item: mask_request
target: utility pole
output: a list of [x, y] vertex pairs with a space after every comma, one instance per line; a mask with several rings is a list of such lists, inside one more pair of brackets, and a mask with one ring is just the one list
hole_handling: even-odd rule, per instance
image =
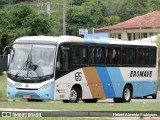
[[63, 0], [63, 35], [66, 35], [66, 0]]

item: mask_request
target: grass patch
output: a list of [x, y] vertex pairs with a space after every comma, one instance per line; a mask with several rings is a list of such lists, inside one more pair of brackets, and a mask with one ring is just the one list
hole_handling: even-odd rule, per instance
[[50, 102], [46, 101], [48, 102], [4, 102], [0, 104], [0, 108], [11, 108], [28, 109], [34, 109], [51, 110], [62, 110], [79, 111], [159, 111], [160, 105], [158, 102], [154, 102], [148, 103], [150, 102], [145, 103], [139, 102], [141, 103], [117, 103], [119, 104], [113, 103], [95, 103], [97, 104], [89, 103], [86, 104], [82, 102], [76, 104], [70, 103], [65, 104], [59, 101]]
[[4, 75], [0, 76], [0, 99], [6, 99], [6, 94], [7, 96], [6, 91], [6, 86], [7, 84], [6, 83], [7, 79], [6, 81], [7, 77], [5, 73]]
[[158, 71], [158, 91], [160, 91], [160, 66], [159, 64]]

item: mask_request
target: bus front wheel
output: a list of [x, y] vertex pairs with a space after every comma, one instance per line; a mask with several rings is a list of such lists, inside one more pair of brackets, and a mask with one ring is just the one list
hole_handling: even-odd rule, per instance
[[74, 87], [70, 90], [72, 91], [70, 93], [69, 103], [78, 103], [78, 102], [80, 98], [80, 93], [78, 89]]

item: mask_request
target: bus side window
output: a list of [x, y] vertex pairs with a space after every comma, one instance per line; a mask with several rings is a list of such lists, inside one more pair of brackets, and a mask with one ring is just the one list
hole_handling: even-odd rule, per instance
[[129, 53], [129, 64], [131, 65], [135, 65], [136, 63], [136, 49], [134, 48], [130, 48]]
[[112, 50], [113, 52], [112, 48], [107, 48], [106, 52], [107, 56], [107, 64], [112, 64]]
[[156, 64], [156, 53], [157, 55], [156, 50], [155, 48], [150, 48], [149, 57], [150, 55], [149, 60], [150, 58], [149, 62], [150, 60], [150, 65], [153, 66], [157, 65]]
[[129, 50], [129, 48], [127, 47], [122, 47], [122, 64], [127, 65], [129, 64], [129, 59], [130, 55], [128, 54]]
[[143, 52], [144, 60], [144, 65], [149, 65], [149, 49], [148, 48], [144, 48], [144, 54]]
[[69, 51], [68, 50], [64, 50], [62, 54], [62, 70], [67, 71], [68, 71], [69, 63]]
[[143, 66], [145, 66], [149, 64], [149, 53], [148, 48], [138, 48], [138, 65]]
[[105, 51], [104, 47], [96, 46], [92, 47], [91, 46], [89, 52], [90, 54], [90, 64], [104, 64], [105, 62]]
[[73, 46], [72, 47], [72, 64], [75, 65], [77, 64], [80, 65], [88, 64], [88, 57], [87, 52], [88, 54], [87, 47], [85, 46], [81, 46], [75, 45]]
[[108, 47], [106, 53], [107, 51], [107, 64], [120, 64], [120, 60], [121, 62], [120, 57], [120, 47]]
[[69, 67], [69, 50], [65, 50], [59, 49], [57, 60], [56, 67], [57, 70], [66, 71], [68, 71]]
[[137, 48], [137, 63], [138, 65], [142, 65], [143, 63], [142, 64], [143, 60], [143, 52], [142, 48]]

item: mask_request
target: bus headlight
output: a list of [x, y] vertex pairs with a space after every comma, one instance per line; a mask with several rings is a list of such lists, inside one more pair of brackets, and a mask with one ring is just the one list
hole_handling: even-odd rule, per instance
[[12, 88], [14, 87], [14, 85], [8, 81], [7, 80], [7, 85]]
[[52, 84], [48, 83], [46, 84], [39, 88], [42, 89], [46, 89]]

